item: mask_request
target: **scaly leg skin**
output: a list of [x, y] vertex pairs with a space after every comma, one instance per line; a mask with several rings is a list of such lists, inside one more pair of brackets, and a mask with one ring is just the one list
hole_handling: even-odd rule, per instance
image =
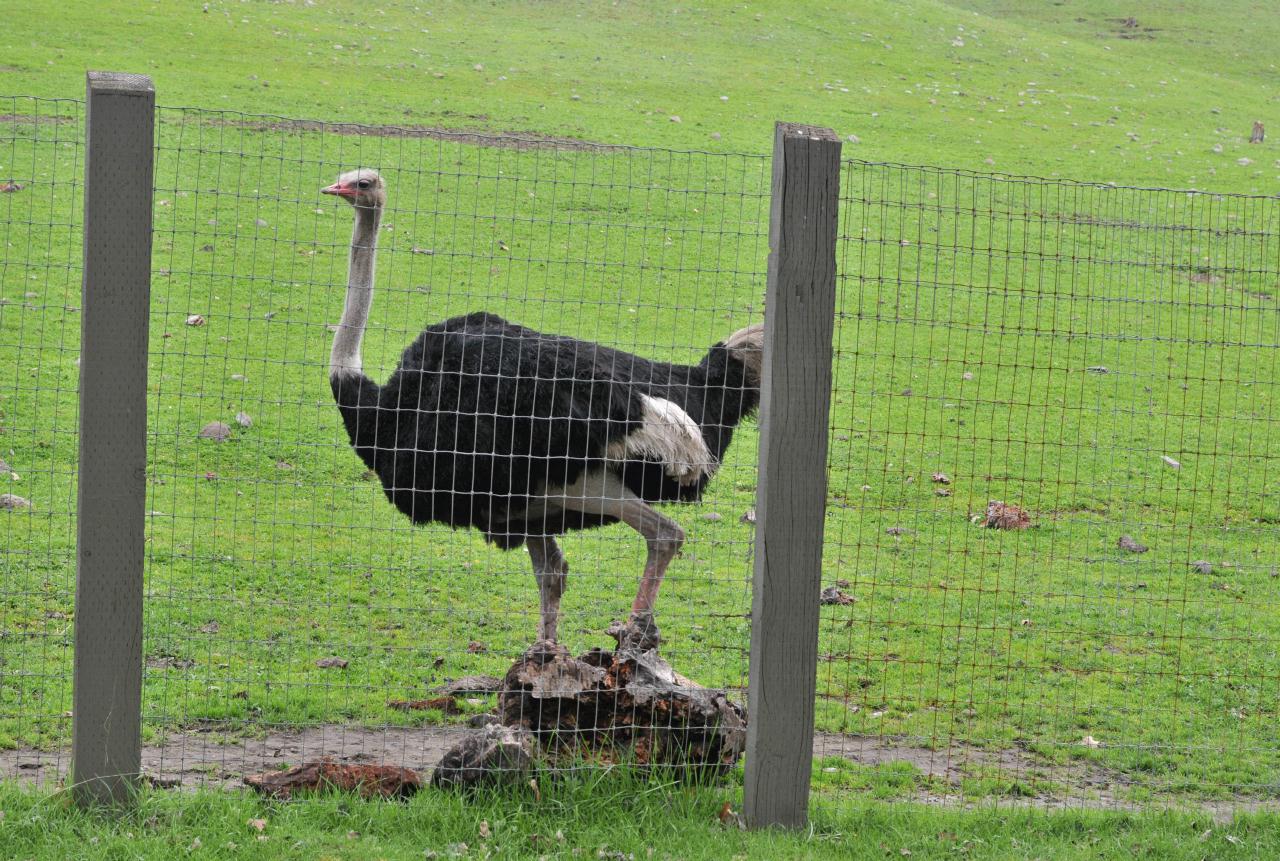
[[628, 649], [640, 652], [659, 647], [660, 637], [653, 615], [653, 609], [666, 569], [681, 547], [686, 535], [679, 525], [647, 504], [644, 500], [629, 491], [616, 476], [607, 471], [588, 476], [566, 491], [560, 502], [567, 508], [588, 513], [603, 514], [618, 518], [641, 534], [646, 539], [647, 555], [645, 568], [632, 608], [631, 617], [625, 625], [614, 625], [609, 628], [610, 635], [618, 638], [620, 650]]
[[560, 600], [565, 588], [569, 568], [558, 545], [551, 536], [529, 536], [526, 541], [540, 593], [540, 617], [537, 643], [556, 643], [557, 629]]

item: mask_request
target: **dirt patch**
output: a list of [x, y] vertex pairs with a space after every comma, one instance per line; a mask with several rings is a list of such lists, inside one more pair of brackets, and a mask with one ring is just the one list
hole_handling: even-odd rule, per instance
[[[325, 758], [341, 763], [402, 766], [418, 772], [425, 782], [448, 749], [477, 730], [459, 726], [373, 729], [338, 725], [324, 725], [304, 729], [268, 732], [256, 737], [230, 736], [222, 726], [170, 732], [162, 743], [143, 747], [143, 773], [160, 786], [242, 788], [244, 775], [279, 769]], [[1022, 749], [991, 750], [960, 744], [932, 749], [886, 737], [817, 733], [814, 742], [814, 756], [836, 756], [866, 766], [908, 761], [924, 775], [953, 786], [985, 770], [1033, 786], [1040, 781], [1053, 784], [1057, 792], [1033, 797], [983, 798], [979, 804], [1049, 809], [1082, 807], [1134, 811], [1170, 806], [1201, 811], [1223, 822], [1240, 813], [1280, 810], [1279, 800], [1248, 798], [1191, 802], [1172, 798], [1141, 805], [1122, 797], [1131, 782], [1124, 774], [1090, 763], [1052, 764]], [[44, 751], [26, 749], [0, 750], [0, 779], [48, 787], [62, 785], [70, 762], [69, 748]], [[936, 790], [919, 792], [907, 799], [920, 803], [962, 807], [976, 802], [959, 794]]]
[[[143, 773], [161, 785], [186, 786], [241, 787], [244, 775], [290, 766], [327, 757], [343, 763], [400, 765], [427, 774], [439, 761], [446, 751], [472, 730], [462, 727], [432, 727], [371, 729], [337, 725], [326, 725], [297, 730], [276, 731], [249, 738], [227, 735], [221, 727], [168, 733], [162, 744], [143, 746], [142, 757]], [[0, 750], [0, 780], [15, 779], [40, 785], [56, 784], [65, 779], [70, 762], [70, 749], [44, 751], [24, 749]]]
[[0, 123], [25, 124], [67, 124], [77, 122], [77, 117], [66, 115], [62, 115], [0, 114]]
[[570, 137], [548, 135], [527, 131], [517, 131], [496, 133], [418, 125], [368, 125], [352, 123], [333, 123], [308, 120], [268, 120], [212, 118], [207, 121], [211, 124], [259, 131], [316, 132], [342, 135], [399, 138], [417, 138], [464, 143], [479, 146], [521, 150], [548, 149], [587, 151], [625, 150], [635, 148], [626, 145], [592, 142]]

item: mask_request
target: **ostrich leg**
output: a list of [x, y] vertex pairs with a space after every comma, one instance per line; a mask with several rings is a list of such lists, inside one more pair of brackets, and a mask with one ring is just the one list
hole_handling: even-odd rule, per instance
[[607, 515], [617, 518], [640, 533], [646, 540], [647, 554], [645, 567], [628, 623], [612, 633], [618, 633], [620, 648], [631, 647], [640, 651], [657, 647], [659, 640], [658, 630], [653, 618], [653, 608], [666, 570], [683, 543], [686, 534], [677, 523], [659, 512], [633, 493], [612, 473], [604, 472], [590, 475], [566, 492], [558, 501], [566, 508], [586, 513]]
[[540, 594], [540, 619], [538, 631], [538, 642], [554, 643], [557, 638], [557, 626], [560, 600], [567, 580], [568, 566], [554, 538], [547, 536], [529, 536], [526, 540]]

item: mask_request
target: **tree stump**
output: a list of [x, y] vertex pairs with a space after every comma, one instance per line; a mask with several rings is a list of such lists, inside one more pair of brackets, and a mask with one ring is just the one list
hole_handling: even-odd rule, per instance
[[[621, 644], [616, 651], [593, 649], [575, 658], [562, 644], [538, 643], [528, 649], [507, 671], [499, 698], [499, 724], [485, 728], [484, 735], [468, 739], [446, 754], [432, 783], [451, 787], [503, 780], [503, 766], [487, 737], [504, 731], [532, 744], [549, 764], [584, 760], [606, 764], [627, 763], [642, 769], [668, 768], [679, 778], [720, 776], [736, 765], [746, 745], [746, 713], [720, 690], [707, 689], [675, 672], [657, 652], [657, 631], [647, 619], [642, 625], [616, 626], [609, 631]], [[456, 764], [467, 761], [465, 770]]]

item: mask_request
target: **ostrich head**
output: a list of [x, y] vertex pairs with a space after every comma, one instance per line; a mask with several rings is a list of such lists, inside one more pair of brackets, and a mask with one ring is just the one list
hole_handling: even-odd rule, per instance
[[334, 184], [322, 189], [322, 193], [336, 195], [343, 198], [353, 205], [360, 208], [379, 209], [386, 203], [386, 186], [380, 175], [372, 169], [362, 168], [341, 174]]

